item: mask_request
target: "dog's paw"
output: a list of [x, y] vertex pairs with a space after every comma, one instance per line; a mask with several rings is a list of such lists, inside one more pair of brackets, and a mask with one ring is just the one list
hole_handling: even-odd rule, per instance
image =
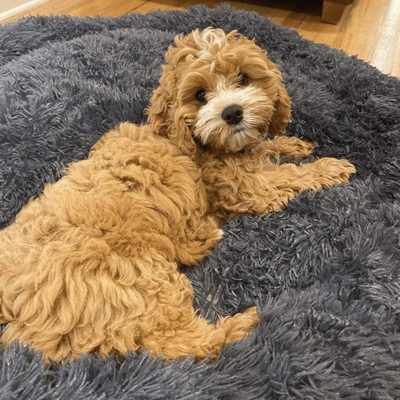
[[296, 138], [293, 137], [292, 140], [291, 147], [289, 155], [295, 159], [298, 159], [305, 158], [311, 155], [315, 149], [315, 145], [311, 142], [306, 141]]
[[322, 181], [323, 187], [331, 187], [337, 184], [342, 183], [348, 183], [351, 175], [356, 174], [356, 169], [354, 165], [345, 159], [323, 158], [318, 160], [314, 163], [315, 167], [315, 171], [317, 175]]
[[313, 153], [315, 146], [312, 142], [305, 141], [300, 139], [296, 137], [278, 136], [271, 140], [267, 140], [260, 145], [260, 148], [264, 154], [270, 157], [288, 157], [294, 159], [302, 159], [307, 157]]

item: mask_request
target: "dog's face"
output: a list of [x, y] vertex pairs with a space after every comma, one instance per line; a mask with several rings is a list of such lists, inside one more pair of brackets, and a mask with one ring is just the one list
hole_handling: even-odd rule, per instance
[[159, 134], [166, 136], [187, 154], [192, 155], [198, 151], [229, 152], [236, 152], [259, 143], [262, 137], [268, 133], [275, 135], [283, 134], [286, 126], [290, 119], [290, 99], [282, 84], [281, 74], [274, 63], [268, 59], [266, 53], [253, 42], [235, 32], [225, 34], [222, 30], [208, 28], [201, 32], [195, 31], [185, 37], [176, 37], [174, 46], [168, 50], [159, 88], [154, 91], [148, 112], [149, 122]]

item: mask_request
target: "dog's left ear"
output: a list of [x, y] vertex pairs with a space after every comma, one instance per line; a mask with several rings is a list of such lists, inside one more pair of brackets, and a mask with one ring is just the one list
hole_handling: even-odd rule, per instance
[[274, 72], [278, 81], [278, 86], [277, 99], [275, 103], [275, 111], [272, 118], [269, 128], [269, 133], [272, 135], [284, 135], [287, 124], [291, 122], [291, 101], [289, 96], [283, 84], [282, 74], [277, 67], [272, 61], [268, 60], [268, 65], [270, 70]]
[[163, 72], [160, 81], [160, 86], [154, 90], [151, 99], [150, 105], [147, 110], [148, 120], [149, 124], [153, 127], [155, 133], [168, 138], [171, 142], [181, 149], [185, 155], [192, 156], [196, 153], [197, 147], [193, 139], [188, 125], [186, 124], [183, 113], [180, 111], [182, 107], [178, 103], [176, 94], [177, 86], [176, 74], [174, 68], [167, 64], [163, 66]]

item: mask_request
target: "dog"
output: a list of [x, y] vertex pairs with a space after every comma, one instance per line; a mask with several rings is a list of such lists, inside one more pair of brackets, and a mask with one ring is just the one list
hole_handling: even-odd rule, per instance
[[315, 146], [298, 138], [284, 136], [285, 128], [291, 119], [291, 103], [278, 68], [255, 42], [234, 31], [227, 34], [220, 29], [208, 28], [177, 37], [167, 53], [159, 86], [153, 93], [148, 111], [148, 123], [139, 126], [126, 122], [106, 134], [93, 146], [87, 159], [72, 163], [58, 182], [46, 186], [41, 196], [32, 200], [21, 209], [13, 223], [0, 232], [0, 324], [6, 324], [0, 340], [5, 347], [15, 340], [40, 352], [46, 362], [74, 359], [85, 353], [96, 352], [102, 357], [146, 350], [153, 356], [163, 356], [166, 361], [186, 356], [196, 359], [216, 359], [224, 345], [241, 339], [252, 331], [259, 321], [256, 307], [250, 307], [242, 313], [222, 318], [212, 325], [193, 309], [193, 289], [187, 277], [178, 271], [180, 265], [195, 265], [211, 252], [223, 235], [222, 228], [227, 219], [243, 213], [257, 215], [283, 210], [290, 199], [303, 190], [317, 191], [347, 182], [356, 169], [346, 160], [323, 158], [311, 163], [279, 163], [279, 157], [286, 156], [301, 159], [310, 155]]

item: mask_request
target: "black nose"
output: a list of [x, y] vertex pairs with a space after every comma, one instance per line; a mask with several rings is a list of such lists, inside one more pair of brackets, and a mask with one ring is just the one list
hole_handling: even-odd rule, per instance
[[226, 121], [227, 124], [231, 125], [238, 124], [242, 121], [243, 117], [243, 108], [239, 105], [234, 104], [224, 109], [221, 115], [223, 120]]

